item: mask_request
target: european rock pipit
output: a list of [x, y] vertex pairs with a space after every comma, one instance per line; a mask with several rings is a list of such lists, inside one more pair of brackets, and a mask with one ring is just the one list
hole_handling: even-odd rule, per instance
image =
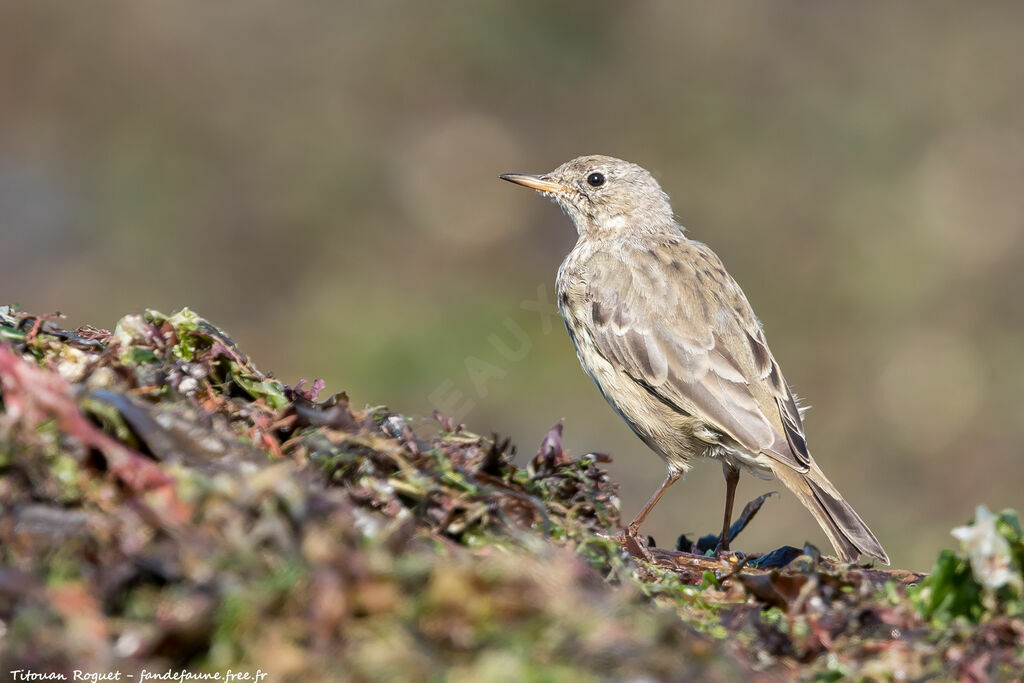
[[625, 540], [647, 553], [637, 541], [638, 528], [658, 500], [701, 456], [721, 461], [726, 480], [726, 501], [720, 549], [727, 550], [735, 490], [741, 468], [761, 478], [781, 480], [815, 517], [843, 561], [854, 561], [862, 554], [890, 562], [878, 540], [823, 473], [808, 451], [800, 409], [767, 344], [763, 330], [741, 288], [726, 271], [720, 259], [705, 244], [689, 239], [674, 218], [668, 198], [651, 174], [640, 166], [607, 156], [587, 156], [571, 160], [546, 175], [504, 174], [501, 178], [536, 190], [555, 201], [572, 219], [580, 238], [557, 271], [558, 307], [582, 365], [614, 409], [636, 434], [666, 462], [667, 477], [624, 531]]

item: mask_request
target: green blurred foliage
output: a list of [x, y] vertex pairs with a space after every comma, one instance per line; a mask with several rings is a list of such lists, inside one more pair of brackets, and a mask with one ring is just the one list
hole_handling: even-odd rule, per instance
[[956, 619], [977, 623], [1002, 616], [1019, 617], [1024, 614], [1024, 537], [1016, 510], [1004, 510], [996, 517], [984, 509], [985, 520], [975, 519], [971, 524], [956, 531], [968, 539], [963, 543], [968, 551], [966, 558], [945, 548], [939, 555], [929, 576], [909, 593], [912, 604], [937, 627], [944, 628]]
[[[897, 566], [925, 568], [976, 500], [1022, 509], [1024, 433], [1019, 390], [1024, 380], [1024, 210], [1019, 189], [1024, 176], [1021, 3], [669, 3], [497, 2], [271, 3], [4, 3], [0, 9], [0, 298], [34, 311], [61, 310], [75, 323], [111, 326], [127, 310], [191, 308], [224, 324], [238, 342], [286, 382], [322, 376], [330, 390], [346, 389], [357, 403], [384, 403], [417, 415], [448, 404], [467, 409], [464, 419], [512, 434], [522, 451], [531, 451], [555, 418], [567, 417], [566, 444], [573, 450], [611, 452], [628, 516], [663, 477], [659, 461], [616, 419], [581, 371], [560, 325], [526, 307], [543, 284], [550, 303], [556, 267], [575, 239], [568, 221], [544, 201], [495, 180], [502, 171], [543, 172], [580, 153], [608, 153], [641, 163], [656, 173], [693, 236], [712, 245], [747, 291], [790, 382], [815, 407], [808, 416], [809, 441], [821, 465], [882, 539]], [[700, 467], [659, 506], [646, 529], [666, 545], [676, 533], [715, 529], [724, 488], [717, 467]], [[824, 539], [798, 503], [784, 496], [748, 532], [749, 551]], [[744, 478], [739, 496], [749, 499], [772, 486]], [[521, 353], [502, 353], [493, 336]]]

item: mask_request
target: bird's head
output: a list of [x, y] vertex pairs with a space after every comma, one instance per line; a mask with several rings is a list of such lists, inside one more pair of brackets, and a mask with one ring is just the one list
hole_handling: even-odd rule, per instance
[[649, 172], [638, 165], [615, 158], [601, 155], [577, 157], [544, 175], [504, 174], [499, 178], [537, 190], [554, 201], [569, 215], [581, 236], [603, 236], [608, 234], [659, 231], [669, 228], [677, 229], [667, 195]]

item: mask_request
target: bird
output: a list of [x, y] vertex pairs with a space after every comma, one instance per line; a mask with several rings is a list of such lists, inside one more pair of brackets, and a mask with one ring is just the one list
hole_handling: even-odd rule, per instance
[[816, 519], [843, 562], [856, 562], [863, 554], [889, 565], [889, 558], [878, 539], [822, 471], [808, 449], [801, 409], [766, 341], [764, 331], [743, 291], [711, 248], [689, 237], [676, 219], [668, 197], [651, 173], [636, 164], [602, 154], [578, 157], [543, 175], [505, 173], [498, 178], [535, 190], [554, 201], [573, 222], [579, 238], [557, 271], [557, 306], [581, 364], [611, 406], [641, 440], [665, 461], [666, 478], [619, 536], [626, 548], [651, 560], [651, 554], [638, 537], [641, 524], [666, 491], [702, 457], [721, 462], [726, 483], [725, 510], [718, 552], [730, 551], [729, 533], [736, 488], [742, 470], [760, 478], [780, 480]]

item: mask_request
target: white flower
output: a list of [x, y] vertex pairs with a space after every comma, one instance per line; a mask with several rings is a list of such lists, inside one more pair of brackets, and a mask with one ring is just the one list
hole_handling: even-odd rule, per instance
[[968, 555], [974, 577], [980, 584], [989, 589], [997, 589], [1010, 583], [1020, 588], [1022, 579], [1016, 574], [1008, 542], [996, 529], [996, 518], [984, 505], [979, 505], [976, 510], [974, 524], [955, 528], [950, 533], [960, 541]]

